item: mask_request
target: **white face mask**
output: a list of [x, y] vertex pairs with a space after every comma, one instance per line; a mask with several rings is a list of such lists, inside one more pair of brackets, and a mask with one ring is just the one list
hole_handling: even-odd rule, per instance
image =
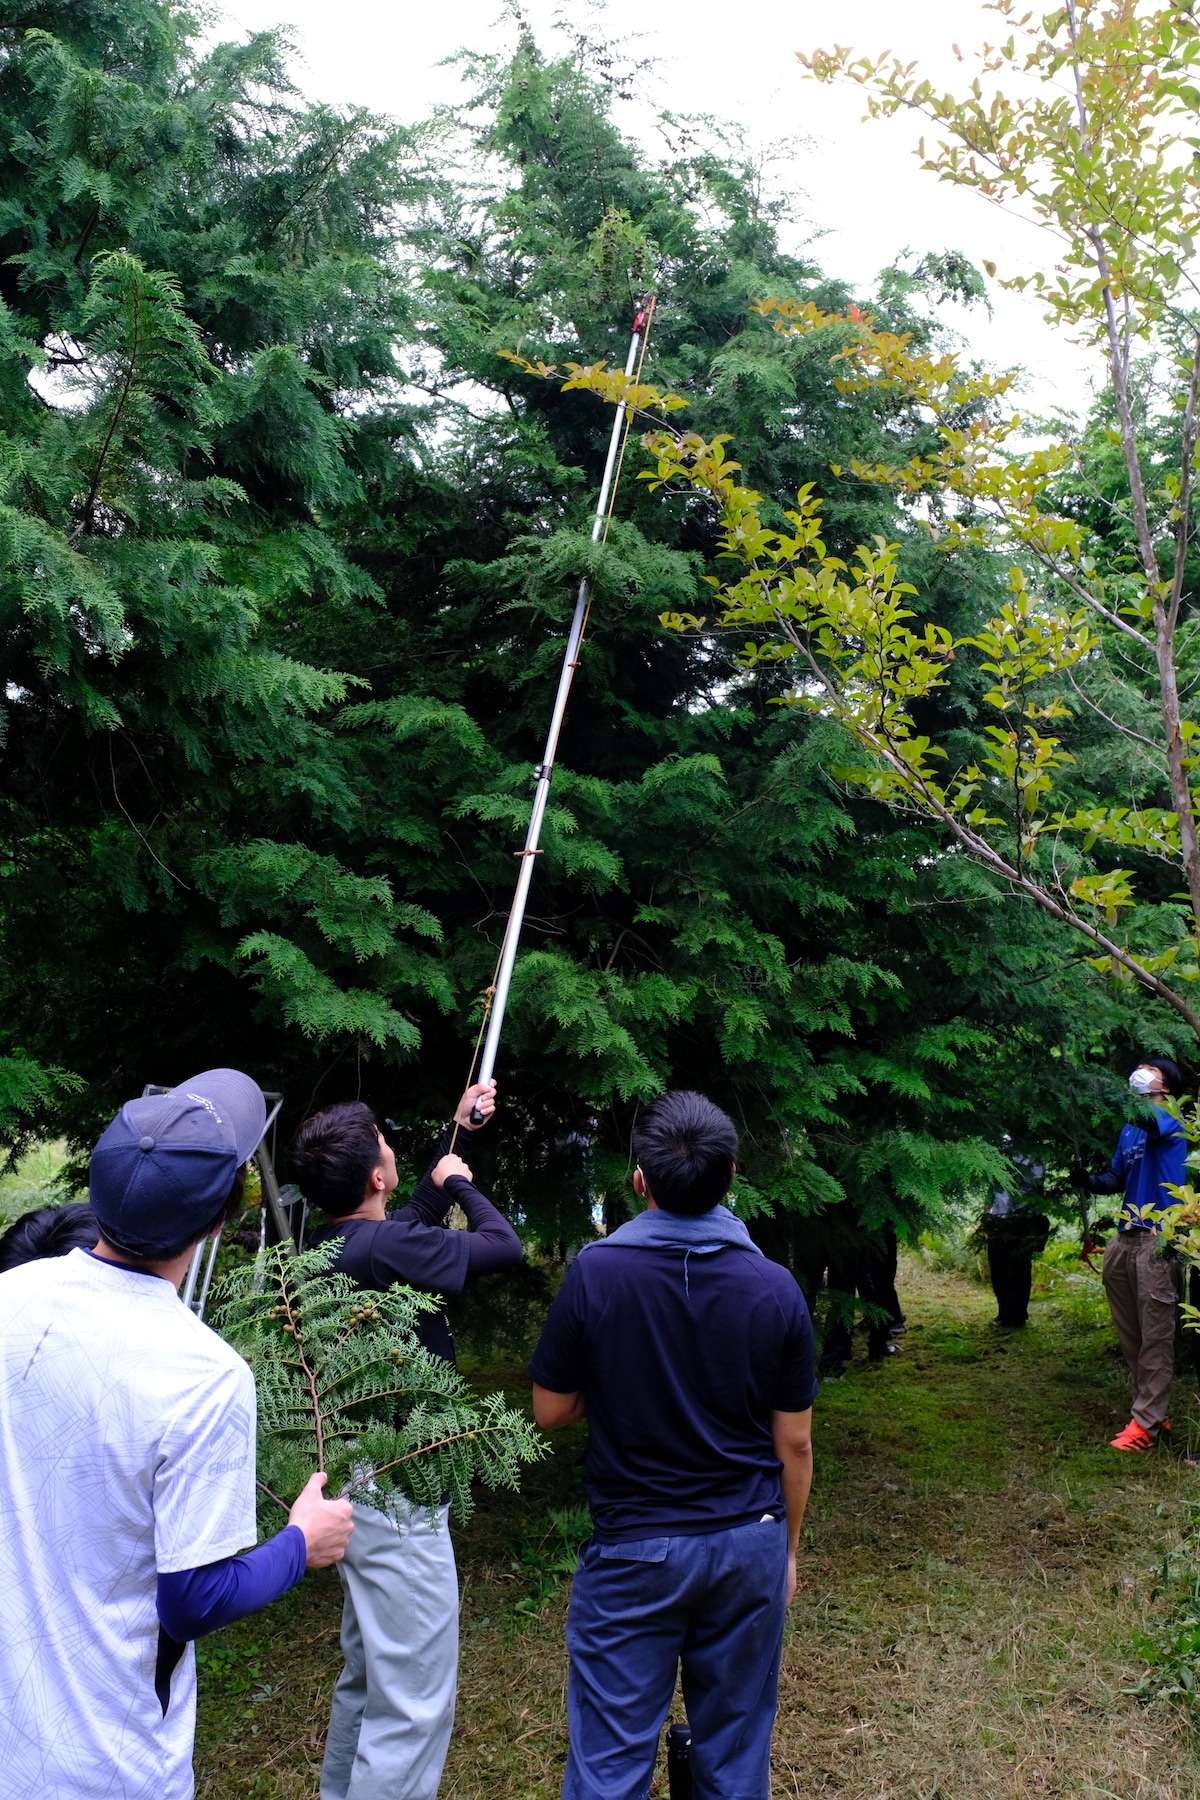
[[1154, 1092], [1160, 1087], [1161, 1079], [1160, 1071], [1139, 1067], [1133, 1071], [1129, 1078], [1129, 1087], [1137, 1094], [1145, 1096]]

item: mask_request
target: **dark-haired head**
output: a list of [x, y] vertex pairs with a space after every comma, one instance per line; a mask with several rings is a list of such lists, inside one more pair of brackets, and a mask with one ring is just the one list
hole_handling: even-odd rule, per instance
[[372, 1172], [382, 1161], [378, 1126], [374, 1114], [365, 1103], [355, 1101], [335, 1105], [307, 1119], [298, 1130], [287, 1155], [292, 1176], [310, 1203], [335, 1218], [352, 1213], [362, 1204]]
[[1151, 1055], [1140, 1059], [1139, 1065], [1157, 1069], [1162, 1077], [1164, 1086], [1171, 1095], [1178, 1097], [1184, 1092], [1184, 1076], [1178, 1064], [1169, 1058]]
[[23, 1214], [0, 1235], [0, 1273], [39, 1259], [63, 1256], [76, 1247], [91, 1248], [97, 1243], [99, 1232], [97, 1221], [86, 1202], [61, 1206], [45, 1206]]
[[646, 1189], [662, 1210], [693, 1215], [708, 1211], [722, 1200], [731, 1186], [738, 1150], [738, 1135], [731, 1119], [703, 1095], [689, 1090], [670, 1091], [654, 1102], [638, 1122], [633, 1135], [633, 1145]]

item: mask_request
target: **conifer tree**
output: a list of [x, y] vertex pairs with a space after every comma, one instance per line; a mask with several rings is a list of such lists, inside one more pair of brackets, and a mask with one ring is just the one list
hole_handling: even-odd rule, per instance
[[[604, 450], [594, 400], [526, 377], [499, 350], [592, 361], [624, 349], [631, 287], [653, 278], [660, 291], [651, 370], [708, 434], [732, 423], [772, 493], [786, 494], [840, 466], [919, 454], [930, 438], [921, 418], [839, 391], [826, 358], [748, 310], [763, 293], [843, 311], [855, 296], [778, 243], [782, 214], [749, 162], [717, 137], [681, 137], [657, 167], [620, 132], [612, 65], [587, 47], [551, 58], [521, 32], [510, 55], [466, 58], [467, 103], [415, 134], [299, 102], [269, 36], [199, 54], [189, 13], [164, 1], [45, 5], [0, 25], [0, 381], [4, 395], [0, 602], [8, 723], [0, 757], [8, 865], [0, 905], [4, 1049], [83, 1078], [80, 1091], [33, 1103], [80, 1144], [130, 1091], [224, 1060], [287, 1092], [284, 1132], [309, 1105], [360, 1093], [397, 1122], [400, 1152], [415, 1169], [464, 1067], [505, 915], [574, 582], [588, 568], [597, 602], [563, 742], [501, 1063], [502, 1114], [479, 1172], [533, 1240], [559, 1250], [589, 1233], [599, 1198], [619, 1217], [635, 1106], [664, 1085], [701, 1086], [732, 1111], [744, 1138], [742, 1205], [799, 1219], [840, 1200], [914, 1226], [998, 1172], [1001, 1131], [1024, 1147], [1062, 1137], [1065, 1060], [1098, 1068], [1137, 1006], [1066, 971], [1040, 923], [1010, 913], [922, 827], [837, 782], [846, 747], [836, 730], [783, 712], [778, 668], [741, 669], [732, 644], [683, 641], [660, 626], [663, 611], [695, 611], [719, 538], [704, 508], [648, 493], [634, 447], [609, 541], [593, 550], [587, 528]], [[948, 573], [880, 484], [849, 478], [829, 506], [831, 548], [893, 535], [935, 618], [960, 633], [988, 616], [1000, 576], [982, 553]], [[935, 344], [930, 294], [971, 288], [941, 256], [884, 279], [879, 316]], [[949, 712], [976, 704], [964, 682]]]
[[[657, 622], [676, 595], [716, 566], [717, 533], [702, 507], [671, 510], [631, 481], [622, 496], [624, 515], [598, 554], [586, 544], [604, 437], [586, 394], [554, 391], [496, 353], [520, 342], [527, 358], [622, 356], [632, 287], [651, 259], [661, 290], [652, 361], [655, 380], [689, 400], [689, 424], [728, 425], [730, 410], [781, 489], [825, 475], [858, 444], [879, 458], [928, 448], [921, 418], [841, 394], [827, 360], [774, 334], [749, 308], [757, 293], [846, 306], [851, 301], [816, 268], [782, 253], [753, 173], [693, 144], [665, 169], [649, 170], [619, 137], [611, 95], [576, 61], [549, 62], [526, 37], [509, 65], [474, 58], [480, 110], [495, 124], [464, 138], [464, 161], [430, 259], [428, 329], [440, 393], [456, 382], [492, 388], [504, 403], [466, 431], [445, 461], [468, 504], [474, 496], [470, 558], [430, 567], [430, 595], [444, 601], [415, 613], [395, 586], [391, 604], [417, 660], [481, 728], [451, 803], [456, 840], [496, 915], [502, 914], [512, 877], [495, 853], [516, 843], [556, 668], [555, 625], [585, 567], [599, 598], [573, 697], [536, 881], [534, 917], [519, 964], [501, 1078], [511, 1069], [524, 1103], [564, 1117], [592, 1138], [591, 1176], [609, 1194], [620, 1191], [632, 1102], [670, 1080], [702, 1086], [728, 1105], [746, 1134], [744, 1204], [809, 1211], [842, 1197], [912, 1223], [950, 1195], [981, 1186], [1012, 1126], [1027, 1133], [1062, 1129], [1050, 1123], [1034, 1070], [1066, 1052], [1088, 1054], [1122, 1012], [1106, 995], [1084, 1051], [1074, 1020], [1083, 982], [1064, 986], [1043, 928], [1000, 916], [985, 885], [942, 860], [926, 832], [847, 795], [826, 771], [847, 755], [840, 737], [780, 715], [783, 681], [769, 666], [739, 670], [735, 644], [672, 644]], [[1000, 573], [983, 557], [946, 583], [928, 546], [870, 481], [840, 483], [832, 510], [830, 545], [849, 552], [861, 534], [903, 532], [908, 565], [928, 579], [934, 609], [960, 629], [987, 615]], [[919, 304], [957, 266], [953, 258], [894, 272], [884, 285], [890, 321], [934, 346], [929, 310]], [[506, 1176], [527, 1218], [551, 1241], [563, 1234], [551, 1210], [562, 1171], [547, 1159], [545, 1209], [527, 1158]], [[493, 947], [455, 930], [474, 991], [490, 976]], [[479, 654], [499, 595], [507, 610], [489, 651]], [[499, 468], [509, 472], [508, 510], [500, 511]], [[486, 754], [510, 753], [498, 779]]]
[[[351, 831], [360, 803], [330, 736], [330, 713], [358, 684], [296, 653], [297, 618], [310, 608], [372, 607], [376, 591], [328, 528], [328, 514], [359, 489], [351, 409], [391, 382], [404, 302], [397, 261], [380, 226], [412, 181], [408, 139], [366, 117], [299, 105], [269, 35], [200, 55], [193, 13], [160, 0], [64, 7], [51, 2], [0, 17], [0, 625], [4, 665], [3, 809], [8, 860], [2, 907], [4, 1033], [28, 1073], [25, 1110], [85, 1134], [128, 1091], [240, 1053], [255, 992], [278, 1040], [411, 1049], [419, 1033], [402, 1007], [416, 990], [445, 997], [444, 979], [423, 949], [437, 940], [439, 924], [355, 853]], [[65, 1060], [85, 1080], [56, 1088], [48, 1071]]]

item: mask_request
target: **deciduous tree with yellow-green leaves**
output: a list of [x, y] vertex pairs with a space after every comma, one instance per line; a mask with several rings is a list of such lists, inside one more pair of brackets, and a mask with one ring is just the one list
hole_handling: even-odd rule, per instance
[[[786, 700], [846, 725], [865, 756], [840, 772], [858, 787], [941, 826], [948, 844], [1084, 938], [1098, 968], [1144, 985], [1200, 1035], [1200, 819], [1194, 490], [1200, 361], [1200, 290], [1191, 269], [1200, 214], [1200, 22], [1183, 6], [1071, 4], [1038, 22], [1001, 0], [993, 9], [1012, 34], [978, 53], [979, 73], [964, 98], [938, 92], [898, 57], [869, 60], [839, 47], [800, 58], [815, 79], [860, 83], [875, 117], [912, 110], [938, 134], [919, 148], [928, 171], [1028, 217], [1044, 232], [1045, 267], [1002, 284], [1036, 293], [1062, 329], [1096, 350], [1108, 391], [1087, 431], [1034, 441], [1014, 401], [1014, 374], [990, 374], [889, 330], [856, 307], [836, 314], [807, 301], [762, 297], [756, 308], [780, 333], [827, 346], [839, 389], [926, 428], [925, 446], [903, 461], [832, 467], [832, 479], [889, 488], [951, 560], [984, 547], [1007, 559], [1009, 598], [983, 627], [962, 638], [922, 618], [921, 595], [902, 576], [896, 546], [879, 539], [847, 559], [829, 553], [822, 529], [823, 496], [806, 486], [779, 524], [729, 453], [729, 440], [659, 427], [649, 435], [657, 484], [703, 491], [720, 513], [723, 555], [739, 566], [730, 579], [714, 582], [717, 616], [667, 615], [676, 629], [744, 631], [743, 663], [779, 660], [795, 673]], [[957, 722], [936, 704], [961, 658], [974, 665], [977, 711]], [[1080, 743], [1109, 742], [1104, 780], [1080, 768]], [[611, 398], [621, 384], [610, 374], [580, 369], [575, 377]], [[630, 403], [665, 412], [672, 398], [639, 393]]]

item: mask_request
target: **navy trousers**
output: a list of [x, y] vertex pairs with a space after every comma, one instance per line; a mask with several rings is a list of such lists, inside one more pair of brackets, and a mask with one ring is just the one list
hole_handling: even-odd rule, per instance
[[702, 1536], [659, 1537], [628, 1544], [587, 1543], [581, 1550], [567, 1620], [569, 1749], [562, 1800], [646, 1800], [659, 1739], [680, 1670], [685, 1709], [693, 1730], [692, 1762], [695, 1800], [768, 1800], [769, 1752], [776, 1707], [786, 1597], [787, 1533], [783, 1518], [767, 1520]]

